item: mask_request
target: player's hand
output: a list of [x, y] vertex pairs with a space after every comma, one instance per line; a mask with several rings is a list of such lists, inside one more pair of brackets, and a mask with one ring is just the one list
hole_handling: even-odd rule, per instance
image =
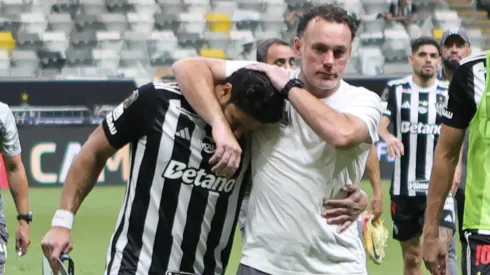
[[383, 198], [381, 190], [376, 192], [374, 192], [373, 197], [370, 203], [370, 207], [369, 211], [370, 213], [373, 217], [373, 222], [377, 221], [380, 217], [382, 213], [383, 209]]
[[390, 158], [399, 158], [404, 155], [404, 146], [402, 142], [397, 138], [395, 136], [391, 136], [384, 142], [386, 142], [387, 148], [387, 152]]
[[41, 245], [43, 253], [48, 260], [52, 269], [56, 275], [60, 268], [58, 260], [62, 252], [69, 254], [73, 247], [71, 230], [65, 227], [53, 226], [46, 234], [41, 241]]
[[271, 82], [275, 88], [279, 91], [281, 91], [286, 85], [289, 82], [290, 78], [285, 70], [275, 65], [271, 65], [264, 63], [259, 62], [261, 63], [256, 63], [248, 65], [247, 68], [248, 69], [264, 72], [271, 81]]
[[458, 163], [455, 170], [452, 185], [450, 191], [452, 196], [455, 196], [456, 192], [458, 187], [461, 182], [462, 178], [462, 168], [461, 164]]
[[359, 186], [351, 184], [342, 187], [343, 191], [347, 192], [347, 197], [343, 199], [332, 199], [324, 201], [324, 207], [327, 209], [323, 211], [322, 216], [327, 219], [327, 223], [334, 225], [339, 225], [337, 232], [340, 233], [347, 229], [353, 222], [357, 220], [359, 216], [366, 208], [368, 204], [368, 198], [366, 194], [360, 190]]
[[446, 275], [446, 255], [447, 251], [446, 250], [441, 243], [438, 236], [433, 234], [424, 236], [422, 252], [423, 254], [423, 259], [426, 267], [431, 274], [436, 275]]
[[216, 150], [212, 157], [210, 158], [209, 163], [213, 166], [211, 170], [212, 172], [221, 177], [231, 178], [236, 172], [240, 165], [242, 149], [241, 148], [230, 128], [228, 122], [221, 121], [219, 122], [213, 123], [212, 132], [213, 138], [215, 142], [216, 146]]
[[20, 256], [22, 256], [27, 253], [28, 248], [31, 242], [30, 239], [30, 231], [29, 224], [25, 221], [21, 220], [20, 222], [19, 220], [19, 225], [16, 231], [16, 251], [20, 252]]

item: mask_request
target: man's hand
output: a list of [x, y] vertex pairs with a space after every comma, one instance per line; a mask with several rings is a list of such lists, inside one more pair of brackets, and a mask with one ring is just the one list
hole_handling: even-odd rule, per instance
[[455, 170], [452, 185], [450, 191], [451, 195], [454, 196], [455, 196], [456, 192], [458, 187], [461, 182], [462, 178], [462, 166], [459, 162]]
[[390, 137], [385, 140], [387, 147], [387, 151], [388, 155], [392, 158], [399, 158], [404, 155], [404, 146], [402, 142], [399, 139], [392, 135], [390, 135]]
[[210, 158], [209, 163], [213, 166], [211, 170], [214, 173], [219, 176], [229, 178], [233, 176], [239, 167], [240, 165], [242, 149], [231, 131], [229, 126], [227, 122], [222, 121], [222, 122], [213, 123], [212, 132], [213, 138], [215, 142], [216, 146], [216, 150], [213, 156]]
[[290, 78], [285, 70], [275, 65], [271, 65], [264, 63], [253, 63], [255, 64], [248, 65], [247, 68], [248, 69], [264, 72], [271, 81], [271, 82], [278, 91], [281, 91], [286, 85], [289, 82]]
[[21, 257], [22, 256], [27, 253], [28, 248], [31, 242], [30, 239], [30, 230], [29, 225], [26, 221], [20, 220], [19, 225], [16, 231], [16, 251], [20, 252]]
[[52, 269], [56, 275], [60, 268], [58, 260], [62, 252], [69, 254], [68, 253], [72, 250], [73, 246], [71, 233], [70, 229], [64, 227], [54, 226], [49, 230], [41, 241], [41, 245], [43, 253], [48, 260]]
[[383, 209], [383, 203], [382, 192], [380, 191], [376, 191], [378, 192], [374, 192], [373, 197], [370, 203], [370, 207], [369, 211], [370, 213], [373, 217], [373, 222], [377, 221], [380, 217], [382, 213]]
[[323, 211], [322, 216], [327, 219], [327, 223], [334, 225], [339, 225], [338, 233], [340, 233], [347, 229], [351, 224], [357, 220], [359, 216], [364, 210], [368, 204], [368, 198], [366, 194], [360, 190], [359, 186], [351, 184], [348, 185], [344, 186], [343, 185], [342, 190], [348, 193], [347, 197], [343, 199], [332, 199], [324, 201], [324, 207], [327, 209]]
[[430, 234], [425, 236], [423, 242], [423, 246], [422, 250], [424, 262], [426, 267], [432, 275], [446, 275], [446, 255], [447, 251], [441, 243], [437, 235]]

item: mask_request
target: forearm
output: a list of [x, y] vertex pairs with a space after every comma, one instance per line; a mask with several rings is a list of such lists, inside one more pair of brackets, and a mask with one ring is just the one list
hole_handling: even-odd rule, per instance
[[86, 152], [81, 151], [77, 156], [73, 162], [68, 173], [62, 192], [60, 205], [60, 209], [68, 210], [75, 215], [84, 199], [95, 185], [98, 177], [104, 166], [107, 159], [102, 156], [98, 156], [94, 153]]
[[[299, 88], [294, 88], [290, 90], [289, 99], [294, 107], [313, 131], [329, 144], [337, 148], [347, 148], [355, 146], [366, 140], [368, 136], [367, 127], [357, 127], [353, 126], [352, 119], [348, 118], [345, 114], [340, 113], [323, 103], [307, 91], [307, 90]], [[359, 131], [365, 132], [363, 135], [359, 135]], [[361, 136], [364, 138], [359, 138]]]
[[445, 201], [452, 185], [452, 180], [457, 162], [458, 158], [457, 155], [454, 156], [438, 154], [436, 150], [429, 187], [425, 217], [425, 228], [424, 232], [428, 234], [438, 234], [439, 230], [438, 228]]
[[387, 117], [383, 116], [380, 121], [380, 123], [378, 129], [378, 134], [381, 138], [381, 139], [385, 141], [389, 139], [389, 138], [393, 135], [389, 132], [388, 127], [390, 123], [389, 119]]
[[16, 209], [18, 214], [26, 214], [29, 210], [28, 184], [24, 166], [22, 165], [18, 165], [14, 168], [10, 169], [6, 166], [7, 172], [7, 177], [9, 184], [9, 188], [12, 196], [15, 203]]
[[366, 173], [372, 187], [374, 196], [375, 195], [380, 195], [382, 194], [381, 183], [380, 172], [379, 161], [377, 155], [376, 147], [373, 145], [370, 150], [369, 153], [366, 166]]
[[[223, 72], [217, 72], [213, 71], [210, 65], [204, 59], [196, 58], [186, 58], [173, 64], [172, 69], [173, 73], [182, 93], [193, 108], [206, 122], [212, 126], [217, 122], [226, 122], [222, 109], [214, 93], [214, 88], [215, 82], [217, 83], [225, 80], [225, 65], [224, 61], [222, 62]], [[214, 60], [218, 64], [222, 63], [220, 61]]]

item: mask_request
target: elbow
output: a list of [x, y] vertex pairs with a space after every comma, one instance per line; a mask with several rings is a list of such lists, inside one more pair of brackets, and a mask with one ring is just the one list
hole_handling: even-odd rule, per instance
[[348, 131], [350, 132], [343, 132], [345, 133], [340, 132], [336, 133], [336, 134], [331, 140], [331, 145], [337, 149], [342, 150], [346, 150], [351, 148], [360, 144], [361, 142], [357, 140], [354, 132]]

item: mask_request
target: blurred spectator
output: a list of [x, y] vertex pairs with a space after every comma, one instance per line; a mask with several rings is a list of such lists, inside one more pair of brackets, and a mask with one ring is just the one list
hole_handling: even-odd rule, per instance
[[299, 20], [303, 15], [305, 10], [307, 10], [311, 7], [311, 3], [306, 2], [299, 6], [288, 5], [288, 13], [286, 16], [286, 20], [285, 20], [289, 30], [295, 30], [299, 21]]
[[274, 65], [287, 69], [296, 69], [296, 60], [295, 55], [292, 49], [287, 42], [277, 38], [274, 38], [263, 41], [257, 45], [257, 61]]
[[421, 33], [420, 27], [416, 25], [417, 17], [417, 6], [410, 0], [395, 0], [390, 4], [389, 11], [386, 16], [386, 19], [394, 24], [399, 24], [403, 25], [412, 39], [420, 37]]

